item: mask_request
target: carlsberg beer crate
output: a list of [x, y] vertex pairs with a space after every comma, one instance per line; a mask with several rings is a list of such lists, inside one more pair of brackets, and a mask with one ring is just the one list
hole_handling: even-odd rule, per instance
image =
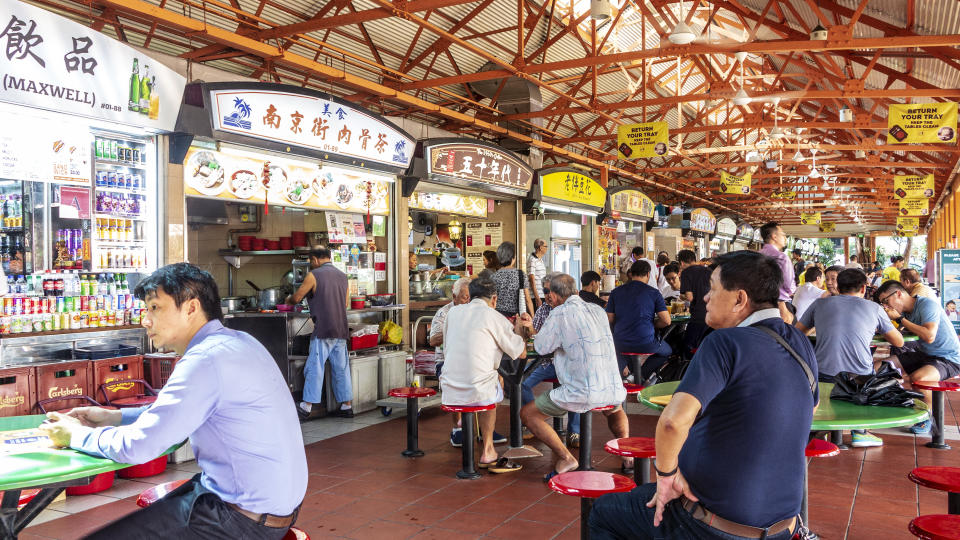
[[93, 398], [94, 394], [93, 381], [93, 370], [90, 360], [83, 360], [42, 364], [36, 366], [36, 401], [58, 400], [44, 405], [47, 411], [58, 411], [67, 410], [80, 406], [87, 406], [91, 404], [81, 397]]
[[31, 410], [36, 402], [35, 393], [35, 367], [17, 367], [0, 369], [0, 417], [18, 416], [31, 414]]

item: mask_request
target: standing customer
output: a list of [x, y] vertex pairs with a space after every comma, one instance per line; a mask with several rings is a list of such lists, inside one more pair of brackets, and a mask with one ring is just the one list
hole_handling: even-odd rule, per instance
[[146, 302], [142, 323], [155, 348], [183, 355], [152, 406], [112, 410], [96, 407], [75, 408], [68, 414], [48, 413], [53, 423], [42, 426], [56, 446], [69, 446], [82, 452], [124, 463], [145, 463], [189, 437], [202, 472], [152, 505], [132, 513], [85, 537], [91, 539], [237, 538], [282, 539], [294, 522], [307, 488], [308, 471], [301, 432], [283, 375], [267, 350], [250, 335], [223, 327], [218, 287], [209, 273], [185, 262], [162, 267], [138, 284], [133, 294]]
[[[717, 257], [707, 301], [707, 323], [717, 330], [705, 338], [671, 401], [662, 412], [656, 428], [656, 483], [643, 485], [628, 493], [601, 496], [596, 502], [589, 523], [593, 540], [624, 538], [732, 539], [741, 537], [788, 540], [795, 531], [802, 498], [806, 448], [814, 409], [819, 399], [816, 381], [817, 365], [810, 342], [796, 329], [782, 322], [777, 306], [782, 276], [778, 263], [755, 252], [739, 251]], [[773, 335], [783, 340], [800, 358], [796, 358]], [[751, 449], [744, 452], [743, 443], [751, 440]]]
[[634, 262], [629, 272], [631, 281], [614, 289], [611, 293], [606, 306], [609, 322], [613, 329], [613, 336], [621, 371], [629, 366], [625, 353], [653, 354], [642, 365], [640, 374], [633, 373], [634, 381], [639, 384], [668, 360], [672, 351], [668, 344], [657, 340], [655, 329], [666, 327], [672, 322], [662, 296], [656, 288], [648, 284], [651, 276], [651, 267], [645, 259]]
[[677, 255], [680, 266], [680, 296], [690, 304], [690, 320], [686, 327], [683, 340], [684, 348], [683, 354], [688, 358], [692, 356], [692, 351], [697, 348], [708, 330], [706, 322], [706, 296], [710, 290], [710, 278], [712, 271], [709, 267], [697, 264], [696, 254], [691, 250], [682, 250]]
[[527, 263], [527, 268], [529, 283], [529, 288], [533, 294], [533, 307], [538, 309], [543, 302], [544, 297], [544, 293], [542, 289], [542, 282], [547, 273], [545, 264], [543, 258], [547, 251], [547, 242], [540, 238], [534, 239], [534, 250], [528, 258]]
[[644, 257], [644, 248], [639, 245], [632, 247], [630, 255], [623, 260], [620, 267], [620, 277], [621, 283], [627, 283], [632, 279], [628, 272], [634, 263], [640, 260], [646, 261], [650, 266], [652, 271], [657, 267], [654, 261]]
[[299, 403], [298, 412], [305, 421], [322, 415], [319, 405], [323, 391], [324, 363], [330, 361], [335, 399], [342, 405], [333, 415], [348, 418], [353, 418], [352, 401], [352, 384], [346, 344], [349, 334], [346, 318], [346, 306], [349, 299], [347, 276], [331, 264], [331, 253], [328, 248], [320, 247], [312, 250], [309, 259], [312, 270], [305, 278], [299, 289], [287, 299], [287, 304], [295, 304], [307, 297], [314, 328], [311, 338], [307, 360], [304, 369], [303, 401]]
[[779, 224], [775, 222], [769, 222], [761, 227], [760, 231], [762, 240], [764, 244], [760, 253], [774, 259], [781, 270], [782, 276], [782, 282], [779, 289], [777, 306], [784, 321], [789, 324], [793, 324], [794, 318], [791, 302], [795, 290], [794, 270], [783, 251], [786, 244], [786, 236]]
[[493, 280], [496, 284], [497, 294], [496, 310], [506, 317], [512, 317], [520, 313], [520, 295], [522, 290], [526, 313], [531, 314], [535, 313], [530, 296], [529, 284], [522, 271], [515, 267], [516, 257], [516, 245], [511, 242], [502, 242], [497, 249], [497, 256], [500, 267], [493, 275]]
[[803, 274], [807, 266], [814, 263], [804, 260], [802, 250], [797, 248], [792, 250], [792, 259], [794, 275], [794, 282], [796, 285], [800, 285]]

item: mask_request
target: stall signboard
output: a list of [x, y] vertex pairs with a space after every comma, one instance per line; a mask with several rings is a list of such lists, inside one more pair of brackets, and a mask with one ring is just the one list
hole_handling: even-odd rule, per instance
[[718, 239], [732, 240], [737, 235], [737, 225], [731, 218], [722, 218], [716, 221], [716, 235]]
[[900, 232], [905, 231], [918, 231], [920, 226], [920, 219], [917, 217], [897, 217], [896, 230]]
[[409, 167], [416, 141], [391, 123], [379, 118], [364, 110], [343, 102], [326, 99], [316, 95], [264, 89], [212, 89], [210, 95], [213, 129], [338, 155], [400, 168]]
[[623, 125], [618, 125], [617, 140], [619, 154], [622, 159], [647, 158], [667, 155], [669, 140], [669, 125], [665, 122], [649, 122]]
[[899, 216], [925, 216], [929, 214], [929, 199], [923, 198], [910, 198], [906, 199], [900, 199], [899, 204]]
[[383, 215], [390, 214], [390, 183], [383, 174], [311, 163], [228, 148], [215, 151], [191, 146], [184, 161], [185, 195], [223, 199], [232, 201]]
[[720, 174], [721, 183], [719, 188], [721, 193], [740, 194], [751, 194], [752, 174], [748, 173], [742, 176], [737, 176], [721, 171]]
[[737, 238], [746, 242], [752, 241], [754, 236], [755, 230], [749, 223], [743, 222], [737, 228]]
[[819, 226], [819, 231], [823, 233], [827, 233], [834, 232], [836, 227], [836, 223], [832, 222], [822, 222]]
[[934, 194], [935, 186], [933, 174], [921, 175], [896, 175], [894, 178], [894, 195], [896, 199], [913, 198], [932, 198]]
[[[956, 249], [941, 249], [939, 259], [940, 265], [939, 270], [941, 298], [944, 308], [948, 302], [952, 302], [956, 305], [960, 305], [960, 250]], [[958, 314], [955, 310], [953, 313], [948, 312], [948, 317], [951, 321], [954, 327], [955, 331], [960, 332], [960, 320], [958, 320]]]
[[17, 128], [0, 135], [0, 178], [14, 180], [71, 184], [91, 186], [91, 154], [90, 150], [93, 138], [87, 130], [72, 126], [65, 126], [52, 121], [39, 119], [30, 116], [10, 114], [5, 117], [5, 122]]
[[138, 50], [92, 29], [49, 11], [15, 0], [5, 0], [0, 7], [0, 37], [5, 45], [5, 54], [0, 55], [0, 70], [2, 74], [0, 101], [134, 126], [172, 132], [179, 112], [186, 79]]
[[888, 111], [888, 131], [887, 144], [916, 143], [948, 143], [957, 144], [957, 121], [958, 107], [956, 102], [940, 102], [938, 103], [912, 104], [900, 104], [890, 105]]
[[579, 173], [565, 170], [561, 171], [541, 173], [539, 180], [542, 197], [575, 204], [600, 208], [604, 206], [607, 194], [605, 189], [595, 180]]
[[625, 189], [612, 194], [611, 196], [611, 217], [619, 220], [622, 214], [627, 214], [650, 219], [654, 218], [655, 206], [651, 199], [639, 190]]
[[429, 158], [427, 165], [427, 175], [439, 175], [521, 191], [529, 192], [533, 178], [533, 169], [509, 151], [486, 145], [459, 142], [455, 143], [442, 143], [427, 147], [426, 154]]
[[366, 244], [365, 222], [363, 215], [337, 212], [326, 212], [325, 214], [329, 243], [350, 244]]
[[713, 234], [716, 229], [717, 221], [713, 213], [706, 209], [702, 208], [693, 209], [690, 215], [690, 230], [711, 234]]
[[408, 204], [411, 209], [418, 209], [447, 214], [455, 214], [473, 217], [487, 218], [487, 199], [479, 196], [455, 194], [451, 193], [439, 193], [414, 191], [409, 199]]
[[802, 225], [819, 225], [821, 222], [821, 212], [814, 212], [812, 213], [801, 213], [800, 216]]

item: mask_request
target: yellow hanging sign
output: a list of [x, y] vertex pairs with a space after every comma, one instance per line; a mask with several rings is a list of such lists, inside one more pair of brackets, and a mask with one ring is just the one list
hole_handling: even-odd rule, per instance
[[752, 174], [748, 173], [742, 176], [737, 176], [721, 171], [720, 174], [721, 181], [720, 188], [721, 193], [740, 194], [751, 194]]
[[779, 199], [791, 200], [795, 198], [797, 194], [797, 191], [787, 190], [783, 190], [779, 191], [774, 191], [771, 195], [772, 198]]
[[821, 212], [815, 212], [813, 213], [801, 213], [801, 225], [819, 225], [821, 222]]
[[834, 232], [835, 230], [836, 224], [832, 222], [824, 222], [819, 225], [819, 231], [825, 233]]
[[899, 204], [899, 216], [925, 216], [929, 214], [929, 200], [925, 198], [910, 198], [908, 199], [900, 199]]
[[649, 157], [667, 156], [669, 140], [669, 127], [665, 121], [622, 125], [618, 126], [617, 142], [620, 159], [650, 158]]
[[958, 107], [956, 102], [942, 102], [940, 103], [912, 104], [899, 104], [890, 106], [888, 112], [888, 133], [887, 144], [916, 143], [948, 143], [957, 144], [957, 123]]
[[897, 217], [896, 230], [899, 231], [915, 231], [919, 230], [919, 223], [920, 219], [917, 217]]
[[584, 175], [570, 171], [558, 171], [540, 175], [541, 194], [544, 197], [591, 206], [599, 209], [604, 207], [607, 195], [605, 189], [596, 181]]
[[922, 176], [916, 175], [895, 175], [894, 195], [896, 199], [913, 198], [933, 198], [935, 186], [933, 173]]

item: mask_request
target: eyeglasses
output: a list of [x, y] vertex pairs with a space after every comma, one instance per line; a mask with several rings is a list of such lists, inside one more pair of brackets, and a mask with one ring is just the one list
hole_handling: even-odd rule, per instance
[[898, 291], [894, 291], [890, 293], [890, 294], [883, 298], [879, 300], [880, 305], [882, 306], [886, 306], [888, 302], [888, 301], [892, 296], [896, 295]]

